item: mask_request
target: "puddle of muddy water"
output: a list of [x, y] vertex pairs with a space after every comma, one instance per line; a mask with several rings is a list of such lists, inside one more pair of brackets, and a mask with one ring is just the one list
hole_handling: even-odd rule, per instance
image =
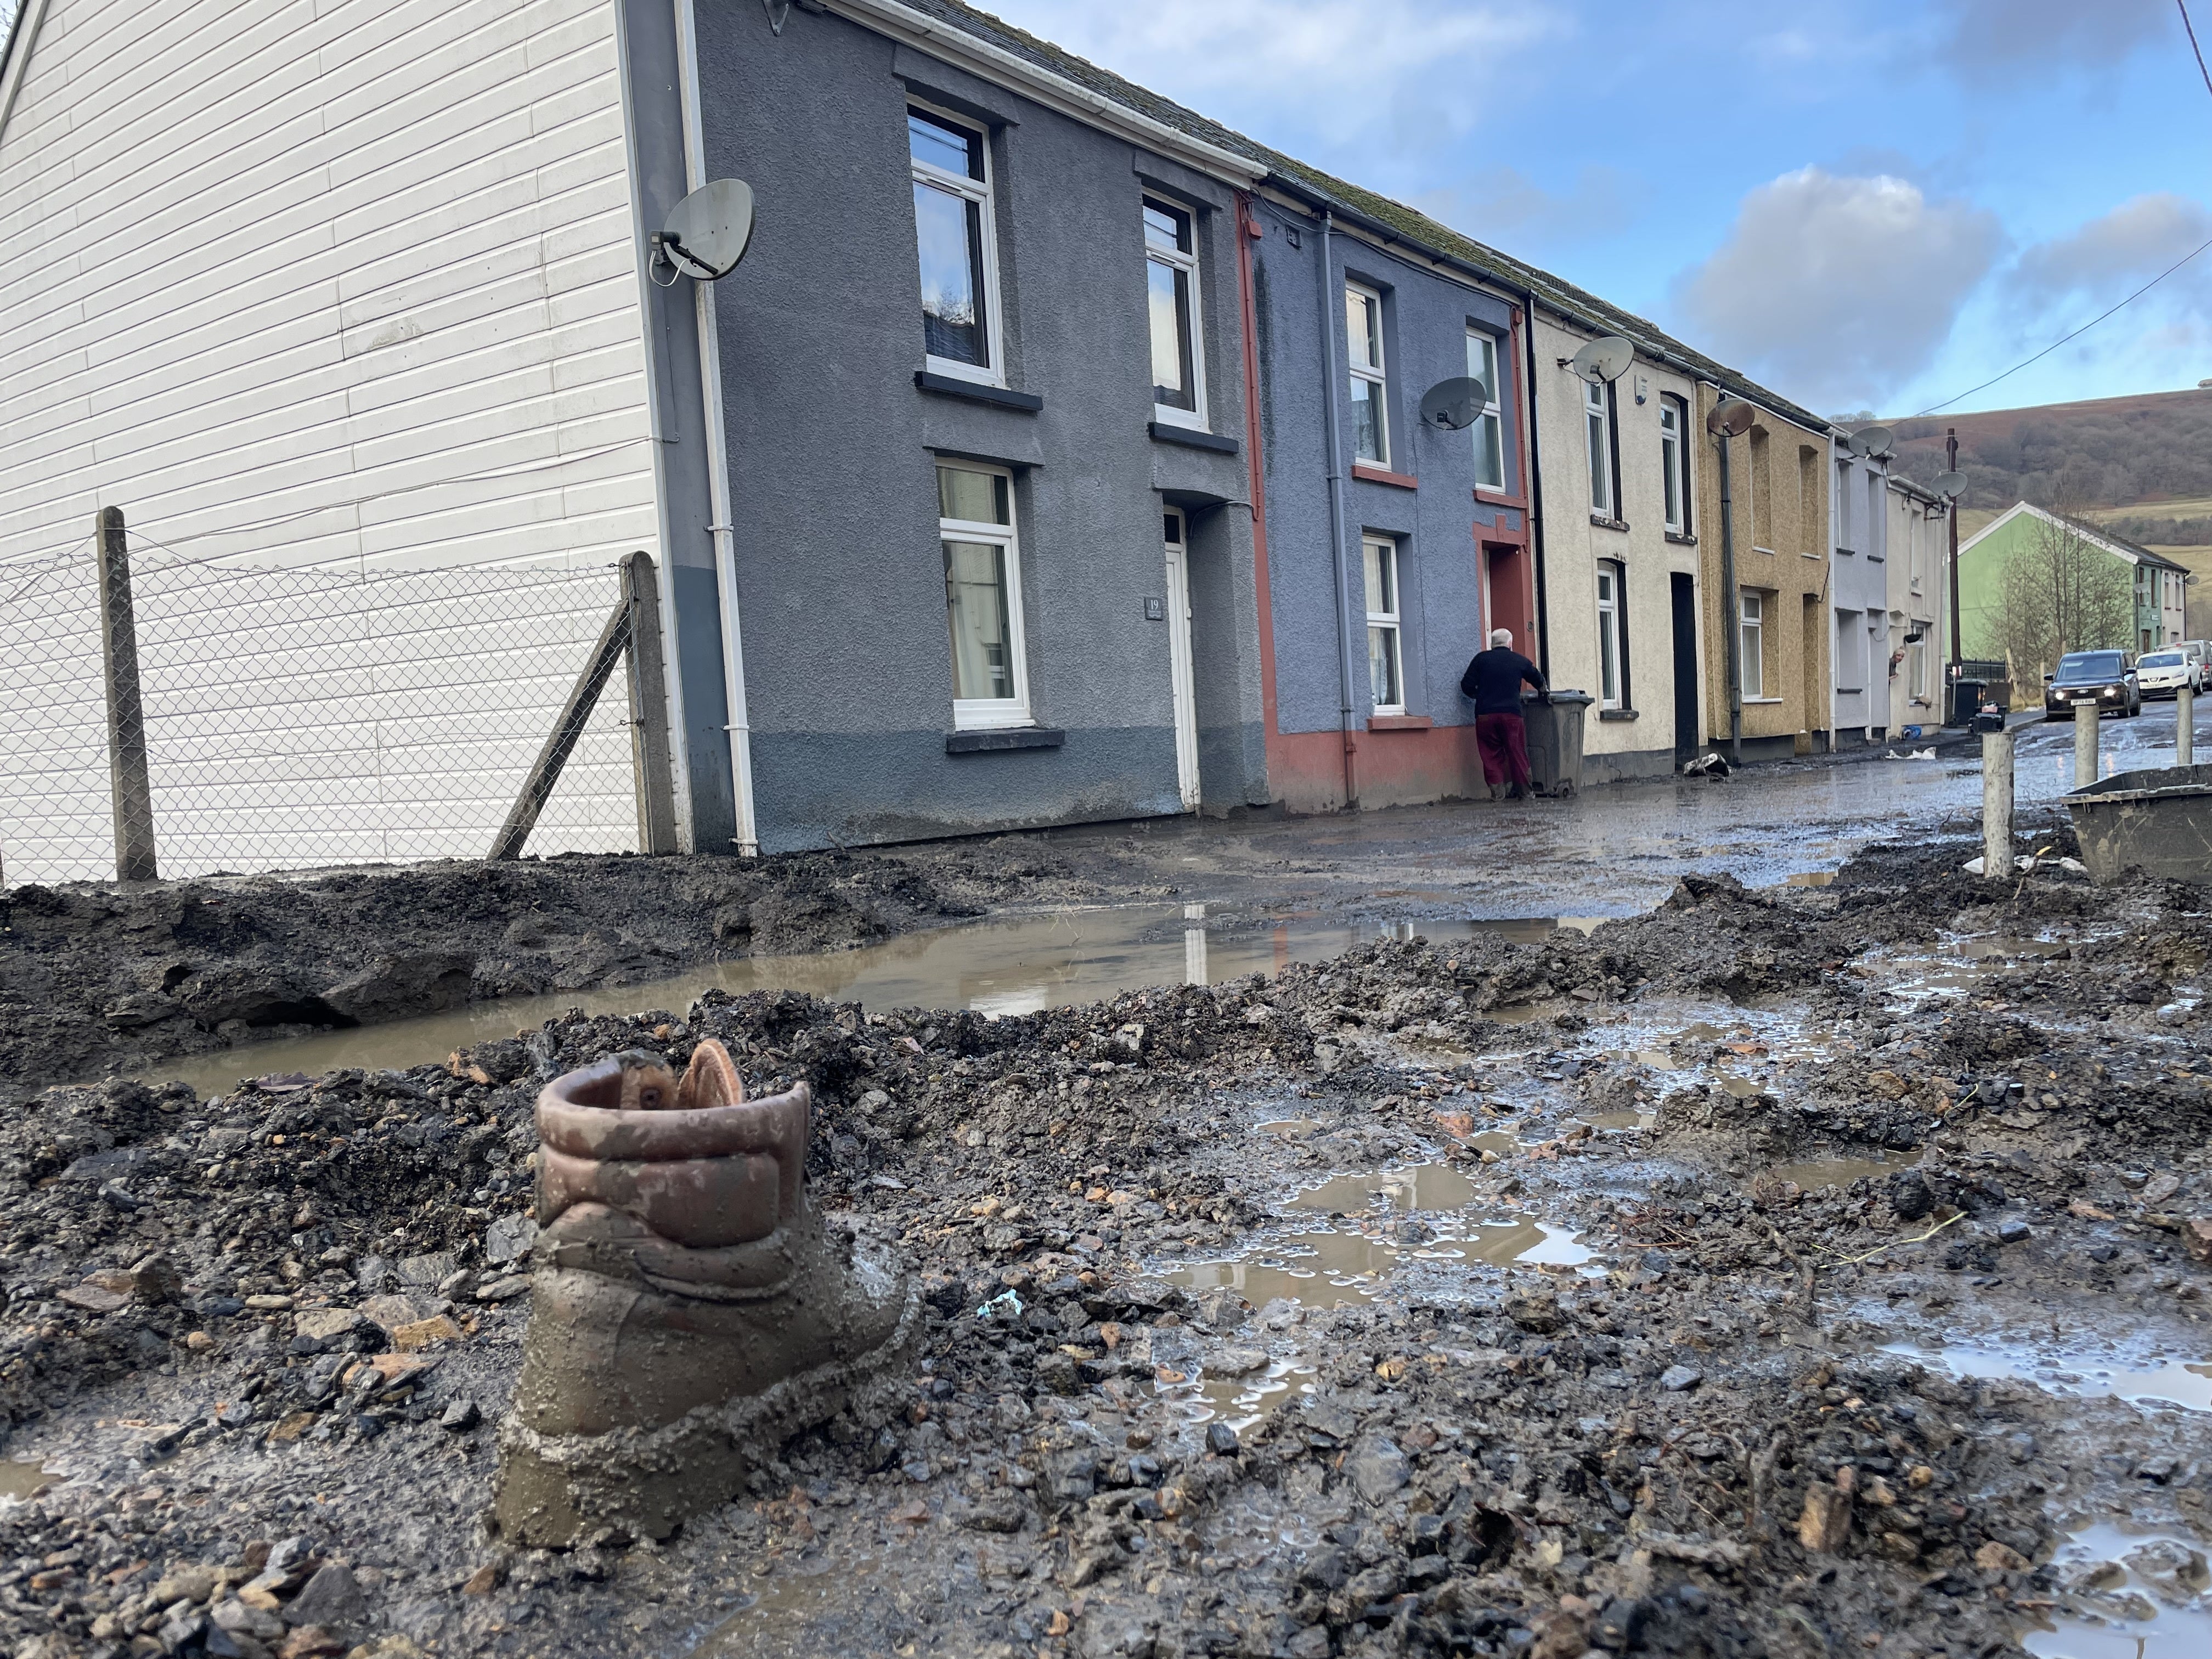
[[1942, 1369], [1961, 1377], [2022, 1381], [2049, 1391], [2087, 1398], [2115, 1397], [2130, 1402], [2165, 1402], [2194, 1410], [2212, 1410], [2212, 1361], [2155, 1361], [2136, 1368], [2118, 1364], [2109, 1356], [2052, 1356], [1962, 1346], [1929, 1349], [1898, 1343], [1884, 1349], [1933, 1369]]
[[[1204, 905], [1118, 906], [986, 921], [908, 934], [874, 946], [805, 956], [744, 957], [647, 983], [483, 1001], [448, 1013], [167, 1060], [142, 1073], [147, 1082], [185, 1081], [204, 1096], [221, 1093], [248, 1077], [297, 1071], [311, 1075], [341, 1067], [398, 1068], [441, 1060], [453, 1050], [536, 1027], [574, 1008], [596, 1015], [661, 1008], [680, 1012], [705, 991], [794, 990], [871, 1007], [971, 1008], [992, 1017], [1103, 1000], [1129, 989], [1181, 983], [1213, 983], [1257, 972], [1274, 975], [1292, 962], [1322, 962], [1375, 939], [1426, 938], [1441, 945], [1492, 933], [1519, 942], [1539, 942], [1561, 926], [1589, 932], [1604, 918], [1442, 919], [1378, 923], [1292, 920], [1266, 927], [1206, 926]], [[1539, 1017], [1534, 1009], [1496, 1012], [1499, 1019]]]
[[1811, 1190], [1847, 1186], [1862, 1178], [1883, 1179], [1900, 1170], [1919, 1163], [1920, 1153], [1883, 1154], [1874, 1158], [1838, 1158], [1802, 1161], [1772, 1166], [1768, 1173], [1779, 1181], [1793, 1182], [1802, 1189]]
[[27, 1501], [58, 1478], [33, 1462], [0, 1460], [0, 1500]]
[[2212, 1578], [2201, 1543], [2180, 1534], [2134, 1533], [2106, 1522], [2076, 1532], [2055, 1554], [2051, 1565], [2061, 1588], [2058, 1607], [2044, 1611], [2017, 1637], [2022, 1647], [2039, 1659], [2198, 1659], [2212, 1651], [2212, 1603], [2205, 1595]]
[[1478, 1189], [1466, 1176], [1445, 1165], [1432, 1164], [1372, 1175], [1340, 1176], [1296, 1195], [1291, 1201], [1293, 1207], [1352, 1216], [1368, 1209], [1377, 1198], [1384, 1199], [1394, 1212], [1460, 1210], [1475, 1202]]
[[1787, 877], [1785, 885], [1804, 888], [1820, 888], [1832, 885], [1836, 879], [1838, 872], [1832, 871], [1814, 871], [1796, 873]]
[[874, 1561], [842, 1560], [832, 1571], [827, 1559], [753, 1580], [742, 1601], [690, 1654], [688, 1659], [808, 1659], [824, 1651], [841, 1651], [836, 1626], [855, 1621], [855, 1580], [872, 1579], [878, 1573]]

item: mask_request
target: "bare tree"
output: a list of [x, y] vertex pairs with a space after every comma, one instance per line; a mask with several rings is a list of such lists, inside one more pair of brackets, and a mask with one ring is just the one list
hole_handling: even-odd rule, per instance
[[2069, 651], [2126, 648], [2133, 643], [2133, 565], [2093, 541], [2063, 505], [2048, 518], [2036, 514], [2028, 545], [2015, 551], [2005, 564], [1999, 600], [1999, 623], [2004, 651], [2015, 676], [2039, 679]]

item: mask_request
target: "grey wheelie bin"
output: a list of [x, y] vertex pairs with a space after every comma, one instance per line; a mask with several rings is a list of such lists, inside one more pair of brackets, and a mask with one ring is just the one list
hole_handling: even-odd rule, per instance
[[1526, 742], [1534, 793], [1545, 796], [1571, 796], [1578, 794], [1582, 778], [1585, 712], [1595, 700], [1588, 692], [1576, 690], [1555, 690], [1547, 694], [1524, 693], [1522, 710], [1526, 731]]

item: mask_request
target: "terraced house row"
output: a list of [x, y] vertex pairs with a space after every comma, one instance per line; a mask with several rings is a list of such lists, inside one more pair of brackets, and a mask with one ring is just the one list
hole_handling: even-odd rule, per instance
[[[1829, 422], [1601, 300], [1394, 202], [1324, 174], [951, 0], [358, 0], [332, 8], [283, 0], [24, 0], [0, 89], [0, 420], [15, 476], [0, 495], [0, 556], [66, 534], [102, 501], [130, 498], [142, 519], [205, 532], [210, 556], [373, 567], [479, 562], [587, 564], [640, 547], [659, 561], [682, 837], [700, 850], [793, 848], [1194, 811], [1371, 806], [1483, 794], [1460, 674], [1492, 628], [1505, 627], [1557, 684], [1589, 691], [1587, 782], [1665, 774], [1728, 734], [1737, 699], [1748, 753], [1877, 738], [1939, 702], [1942, 505], [1838, 447]], [[721, 177], [750, 185], [757, 220], [744, 264], [714, 282], [667, 258], [654, 236], [686, 192]], [[123, 238], [162, 274], [159, 296], [88, 301], [82, 275]], [[1729, 455], [1734, 582], [1724, 578], [1720, 446], [1707, 417], [1729, 399], [1753, 410]], [[1423, 394], [1458, 376], [1485, 388], [1472, 426], [1424, 422]], [[1592, 384], [1568, 366], [1580, 347], [1612, 336], [1634, 347], [1619, 378]], [[283, 517], [280, 540], [222, 532]]]

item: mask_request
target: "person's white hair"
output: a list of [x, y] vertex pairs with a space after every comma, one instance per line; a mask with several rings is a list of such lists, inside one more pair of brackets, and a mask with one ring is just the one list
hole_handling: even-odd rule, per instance
[[1492, 647], [1510, 647], [1514, 641], [1510, 630], [1504, 628], [1492, 629], [1489, 636], [1489, 642]]

